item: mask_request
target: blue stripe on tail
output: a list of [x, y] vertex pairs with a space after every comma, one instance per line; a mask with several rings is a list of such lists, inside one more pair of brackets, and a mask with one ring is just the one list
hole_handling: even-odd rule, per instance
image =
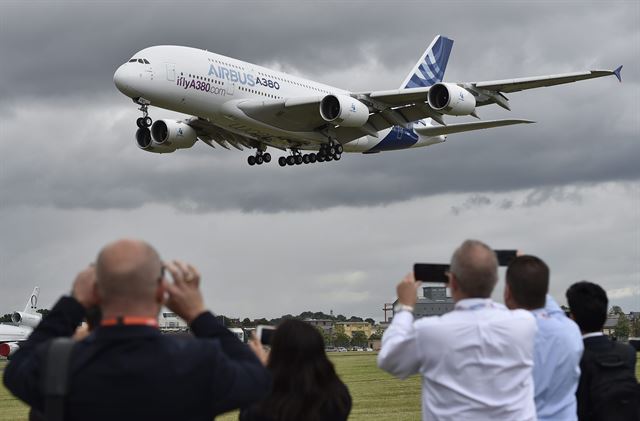
[[417, 68], [414, 74], [403, 88], [428, 87], [443, 80], [444, 75], [453, 44], [453, 40], [442, 36], [438, 36], [432, 47], [425, 56], [423, 61]]

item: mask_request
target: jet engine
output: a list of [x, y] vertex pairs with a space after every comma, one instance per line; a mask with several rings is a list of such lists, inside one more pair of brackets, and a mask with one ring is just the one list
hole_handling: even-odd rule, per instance
[[327, 95], [322, 100], [320, 104], [320, 115], [325, 121], [337, 124], [346, 127], [361, 127], [366, 123], [369, 117], [369, 110], [367, 106], [358, 100], [346, 95]]
[[24, 325], [29, 327], [34, 328], [40, 323], [42, 317], [40, 314], [36, 314], [21, 312], [17, 311], [17, 312], [12, 313], [11, 318], [12, 322], [19, 325]]
[[7, 357], [11, 356], [14, 353], [19, 349], [19, 347], [18, 343], [14, 342], [7, 342], [3, 343], [0, 343], [0, 356]]
[[458, 116], [469, 115], [474, 112], [476, 104], [475, 97], [469, 91], [454, 84], [446, 83], [437, 83], [430, 87], [428, 93], [428, 103], [433, 109], [444, 114]]
[[156, 120], [151, 127], [151, 129], [138, 129], [136, 133], [136, 139], [138, 147], [149, 152], [160, 153], [169, 153], [179, 149], [191, 148], [197, 140], [197, 135], [194, 129], [189, 125], [179, 121], [171, 120]]

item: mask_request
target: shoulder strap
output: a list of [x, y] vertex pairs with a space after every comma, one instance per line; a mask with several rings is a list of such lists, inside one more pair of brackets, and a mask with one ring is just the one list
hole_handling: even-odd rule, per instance
[[64, 403], [68, 390], [69, 365], [71, 352], [75, 343], [73, 339], [66, 337], [60, 337], [52, 340], [47, 352], [44, 372], [45, 418], [48, 421], [63, 421], [64, 417]]

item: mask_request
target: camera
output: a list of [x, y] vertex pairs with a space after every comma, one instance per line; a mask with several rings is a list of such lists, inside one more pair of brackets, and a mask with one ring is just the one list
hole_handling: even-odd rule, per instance
[[275, 330], [275, 327], [266, 325], [258, 325], [256, 329], [256, 335], [262, 345], [271, 345], [273, 334]]

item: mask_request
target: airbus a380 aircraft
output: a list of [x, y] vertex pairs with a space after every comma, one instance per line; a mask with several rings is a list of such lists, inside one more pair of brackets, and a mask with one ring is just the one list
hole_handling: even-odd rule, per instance
[[[216, 144], [228, 149], [232, 146], [242, 151], [244, 147], [255, 149], [257, 153], [248, 157], [248, 164], [253, 165], [272, 161], [266, 148], [271, 147], [292, 152], [288, 157], [279, 157], [280, 166], [339, 160], [343, 152], [373, 153], [432, 145], [444, 142], [448, 134], [533, 122], [528, 120], [512, 119], [446, 124], [443, 116], [472, 116], [478, 118], [476, 107], [494, 104], [510, 110], [506, 93], [556, 85], [605, 76], [614, 75], [621, 81], [621, 66], [614, 70], [597, 70], [546, 76], [479, 82], [442, 83], [444, 74], [453, 43], [449, 38], [437, 35], [397, 90], [361, 92], [351, 92], [199, 49], [177, 46], [154, 46], [142, 50], [115, 71], [114, 82], [118, 89], [139, 105], [143, 115], [137, 121], [136, 141], [139, 147], [149, 152], [164, 153], [192, 147], [198, 139], [212, 147]], [[165, 119], [153, 122], [147, 113], [150, 105], [195, 116], [181, 121]]]
[[14, 325], [4, 324], [0, 324], [0, 356], [7, 357], [11, 356], [19, 347], [20, 342], [25, 341], [41, 320], [41, 314], [37, 313], [37, 304], [39, 293], [39, 287], [36, 286], [28, 300], [23, 311], [16, 311], [10, 316]]

